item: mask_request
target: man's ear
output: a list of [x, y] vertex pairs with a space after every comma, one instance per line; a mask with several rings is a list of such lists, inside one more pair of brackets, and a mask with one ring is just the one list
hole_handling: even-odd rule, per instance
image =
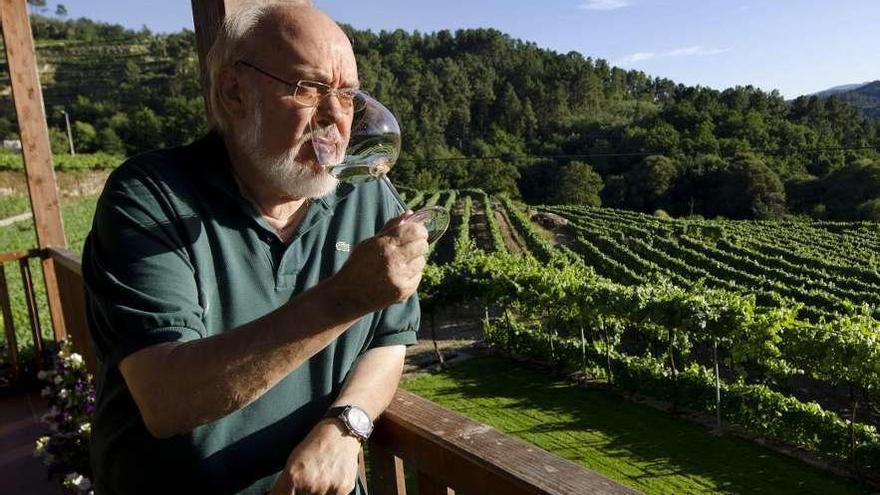
[[221, 103], [224, 107], [228, 115], [234, 119], [246, 118], [246, 105], [244, 99], [242, 82], [236, 70], [230, 67], [224, 67], [219, 74], [219, 92]]

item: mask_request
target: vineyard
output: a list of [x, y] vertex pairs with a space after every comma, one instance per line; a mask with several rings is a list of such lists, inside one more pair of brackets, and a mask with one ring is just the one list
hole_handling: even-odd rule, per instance
[[495, 312], [483, 323], [487, 342], [501, 350], [538, 359], [563, 371], [607, 381], [620, 390], [665, 400], [673, 408], [713, 416], [718, 427], [729, 424], [803, 449], [875, 478], [880, 462], [877, 391], [880, 387], [880, 322], [876, 319], [880, 284], [875, 254], [880, 240], [880, 227], [871, 223], [799, 223], [675, 220], [618, 210], [566, 206], [527, 208], [503, 196], [491, 198], [478, 189], [424, 194], [410, 191], [409, 205], [453, 204], [453, 222], [449, 233], [435, 247], [421, 290], [425, 310], [462, 301], [481, 300]]

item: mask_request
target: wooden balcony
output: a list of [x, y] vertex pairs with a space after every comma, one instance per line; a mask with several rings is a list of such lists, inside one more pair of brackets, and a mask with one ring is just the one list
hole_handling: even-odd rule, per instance
[[[367, 478], [371, 494], [405, 495], [407, 478], [419, 495], [450, 494], [497, 494], [501, 495], [550, 494], [582, 495], [587, 494], [632, 494], [637, 492], [532, 445], [504, 434], [400, 389], [391, 405], [378, 422], [367, 449], [370, 469], [368, 475], [362, 468], [362, 477]], [[0, 262], [25, 266], [27, 259], [34, 257], [49, 260], [56, 279], [63, 324], [75, 351], [84, 356], [87, 366], [94, 372], [96, 363], [86, 325], [84, 289], [79, 255], [61, 247], [46, 249], [0, 255]], [[9, 314], [9, 300], [4, 283], [0, 283], [0, 303], [4, 315]], [[33, 285], [21, 267], [28, 301], [33, 299]], [[38, 314], [34, 308], [32, 326], [39, 336]]]

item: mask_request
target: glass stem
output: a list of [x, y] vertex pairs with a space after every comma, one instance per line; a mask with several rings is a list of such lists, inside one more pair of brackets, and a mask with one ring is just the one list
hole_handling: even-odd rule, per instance
[[401, 198], [398, 192], [389, 179], [385, 173], [379, 176], [381, 181], [391, 193], [398, 203], [401, 208], [403, 212], [409, 211], [409, 208], [405, 201]]

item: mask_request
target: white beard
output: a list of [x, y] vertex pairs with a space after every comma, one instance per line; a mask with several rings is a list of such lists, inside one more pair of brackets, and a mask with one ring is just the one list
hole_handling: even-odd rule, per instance
[[335, 190], [339, 180], [324, 170], [315, 171], [295, 159], [304, 144], [308, 143], [309, 134], [302, 136], [295, 145], [286, 151], [276, 155], [268, 154], [262, 145], [263, 133], [261, 118], [261, 106], [259, 99], [255, 99], [254, 111], [249, 122], [245, 124], [245, 129], [234, 137], [243, 153], [252, 159], [256, 166], [253, 172], [258, 175], [262, 182], [269, 185], [272, 189], [292, 198], [318, 198], [326, 196]]

